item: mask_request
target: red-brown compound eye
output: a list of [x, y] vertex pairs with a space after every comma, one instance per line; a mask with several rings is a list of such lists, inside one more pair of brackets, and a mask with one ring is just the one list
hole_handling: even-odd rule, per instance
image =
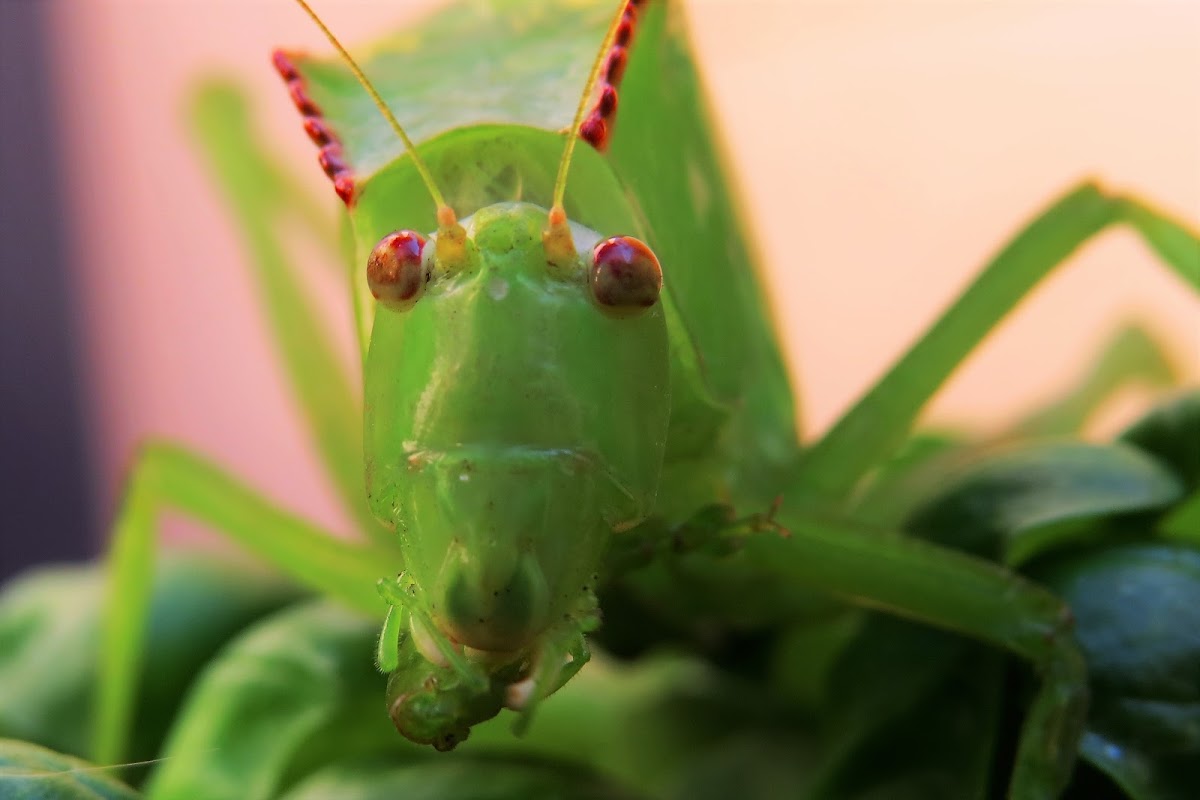
[[658, 300], [662, 286], [662, 274], [659, 262], [653, 252], [642, 242], [632, 237], [624, 236], [607, 239], [597, 244], [593, 252], [593, 264], [590, 272], [589, 281], [593, 297], [603, 309], [622, 315], [636, 313], [653, 306]]
[[401, 311], [410, 308], [422, 294], [427, 278], [422, 261], [422, 251], [425, 245], [425, 239], [414, 231], [403, 230], [391, 233], [382, 238], [370, 254], [367, 264], [367, 277], [369, 289], [375, 298], [388, 307]]

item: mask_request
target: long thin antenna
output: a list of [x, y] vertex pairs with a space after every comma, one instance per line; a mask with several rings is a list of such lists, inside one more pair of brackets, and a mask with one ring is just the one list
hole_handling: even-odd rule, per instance
[[592, 65], [573, 120], [557, 173], [547, 228], [543, 233], [543, 241], [548, 263], [558, 269], [566, 268], [576, 259], [576, 252], [565, 210], [563, 206], [568, 172], [589, 100], [598, 83], [601, 71], [630, 5], [628, 0], [622, 0], [610, 24]]
[[402, 141], [418, 172], [438, 208], [437, 212], [439, 228], [448, 228], [456, 223], [453, 211], [448, 207], [429, 170], [418, 154], [416, 148], [390, 109], [357, 63], [337, 38], [305, 0], [294, 0], [319, 28], [338, 52], [358, 81], [370, 96], [373, 102], [390, 126]]
[[589, 100], [599, 81], [600, 74], [608, 53], [612, 47], [626, 12], [627, 0], [622, 0], [616, 12], [593, 62], [588, 78], [580, 99], [568, 136], [567, 142], [560, 163], [553, 192], [553, 208], [561, 209], [564, 200], [567, 177], [575, 146], [580, 136], [580, 131]]

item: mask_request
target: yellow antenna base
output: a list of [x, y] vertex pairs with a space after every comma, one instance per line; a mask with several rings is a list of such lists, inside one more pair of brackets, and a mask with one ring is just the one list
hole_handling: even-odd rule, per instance
[[578, 255], [565, 212], [561, 206], [557, 205], [552, 208], [549, 214], [547, 227], [543, 232], [542, 236], [544, 248], [548, 264], [554, 269], [566, 271], [571, 269], [578, 261]]
[[455, 213], [448, 205], [440, 205], [437, 211], [437, 218], [438, 228], [435, 254], [437, 265], [442, 269], [453, 272], [463, 268], [467, 263], [466, 240], [466, 231], [458, 221]]

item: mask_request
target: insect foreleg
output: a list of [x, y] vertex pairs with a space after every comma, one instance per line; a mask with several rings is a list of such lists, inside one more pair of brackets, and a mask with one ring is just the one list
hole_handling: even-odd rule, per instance
[[398, 651], [404, 632], [404, 628], [408, 621], [401, 607], [389, 605], [378, 639], [376, 655], [376, 665], [380, 672], [386, 674], [398, 669]]
[[331, 343], [334, 339], [305, 290], [291, 255], [301, 249], [282, 235], [282, 223], [289, 222], [307, 235], [300, 238], [305, 247], [327, 254], [331, 263], [338, 263], [337, 237], [331, 220], [295, 181], [253, 132], [247, 102], [238, 89], [222, 83], [210, 83], [197, 92], [191, 108], [193, 128], [244, 241], [266, 319], [287, 378], [314, 444], [345, 508], [352, 514], [360, 531], [382, 545], [392, 545], [395, 535], [378, 524], [367, 508], [362, 486], [362, 439], [361, 408], [350, 372]]
[[511, 686], [506, 694], [506, 707], [521, 712], [513, 727], [514, 734], [521, 735], [527, 730], [536, 709], [540, 702], [563, 686], [581, 670], [592, 657], [585, 633], [598, 625], [598, 617], [593, 617], [594, 622], [587, 626], [587, 630], [573, 619], [558, 627], [548, 635], [536, 658], [532, 675], [526, 680]]
[[122, 759], [128, 737], [133, 698], [144, 640], [153, 566], [157, 515], [164, 509], [175, 509], [216, 529], [305, 584], [367, 614], [376, 615], [380, 610], [372, 585], [381, 563], [399, 563], [394, 551], [341, 541], [300, 518], [284, 513], [204, 459], [171, 444], [153, 443], [144, 447], [134, 465], [115, 524], [109, 556], [108, 583], [93, 752], [96, 763], [116, 763]]
[[[380, 646], [380, 668], [393, 663], [389, 656], [385, 659], [384, 648], [394, 652], [398, 644], [404, 620], [408, 621], [416, 647], [431, 663], [452, 668], [467, 688], [482, 692], [488, 688], [488, 678], [481, 666], [468, 659], [461, 645], [457, 645], [441, 632], [425, 608], [426, 602], [419, 587], [411, 577], [402, 573], [394, 579], [379, 579], [377, 589], [389, 607], [388, 620], [381, 635]], [[398, 618], [396, 623], [389, 623], [393, 617]]]
[[982, 339], [1044, 278], [1089, 239], [1113, 225], [1126, 224], [1133, 228], [1178, 276], [1200, 292], [1200, 234], [1132, 196], [1109, 192], [1092, 183], [1085, 183], [1059, 198], [1052, 206], [1037, 216], [993, 258], [981, 274], [905, 355], [819, 440], [803, 454], [786, 497], [816, 500], [817, 506], [844, 505], [864, 475], [888, 456], [904, 441], [926, 402]]

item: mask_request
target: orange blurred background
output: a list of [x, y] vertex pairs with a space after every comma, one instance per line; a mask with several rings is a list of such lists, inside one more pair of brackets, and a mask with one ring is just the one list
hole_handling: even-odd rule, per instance
[[[698, 2], [690, 3], [695, 42], [767, 262], [771, 301], [797, 381], [807, 434], [824, 429], [937, 314], [1013, 230], [1067, 187], [1088, 175], [1143, 194], [1178, 215], [1200, 219], [1200, 3], [1127, 0], [1100, 2]], [[69, 137], [67, 166], [87, 363], [86, 381], [104, 514], [110, 514], [123, 469], [139, 439], [153, 434], [187, 442], [291, 509], [340, 531], [347, 527], [308, 449], [257, 310], [254, 287], [230, 222], [188, 139], [183, 120], [188, 91], [204, 74], [235, 74], [257, 102], [260, 129], [334, 211], [336, 203], [267, 56], [275, 44], [327, 49], [311, 24], [289, 0], [57, 0], [52, 5], [57, 80], [65, 89], [58, 119]], [[1137, 317], [1168, 342], [1190, 383], [1200, 378], [1200, 305], [1127, 231], [1106, 233], [1045, 284], [952, 380], [927, 413], [930, 419], [994, 430], [1067, 385], [1120, 322]], [[329, 25], [352, 45], [414, 17], [431, 2], [326, 2], [316, 3]], [[341, 344], [350, 358], [349, 316], [340, 287], [310, 269], [346, 332]], [[1137, 411], [1132, 401], [1106, 413], [1096, 432], [1110, 433]]]

